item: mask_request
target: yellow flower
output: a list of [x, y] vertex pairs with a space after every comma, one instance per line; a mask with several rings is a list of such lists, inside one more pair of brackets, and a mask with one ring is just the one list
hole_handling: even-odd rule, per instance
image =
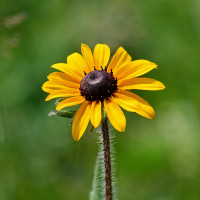
[[81, 46], [82, 55], [75, 52], [67, 57], [67, 63], [62, 63], [54, 64], [52, 67], [60, 71], [51, 73], [48, 77], [48, 81], [43, 84], [42, 88], [45, 92], [50, 93], [46, 99], [46, 101], [56, 98], [64, 97], [66, 99], [62, 101], [57, 105], [56, 110], [60, 110], [66, 107], [82, 104], [75, 115], [72, 126], [72, 135], [74, 140], [77, 141], [81, 138], [85, 131], [90, 120], [95, 128], [99, 126], [102, 116], [102, 105], [103, 105], [112, 126], [116, 129], [121, 132], [125, 130], [126, 123], [126, 119], [120, 107], [128, 111], [133, 112], [150, 119], [155, 118], [155, 113], [153, 109], [146, 101], [135, 94], [126, 90], [138, 89], [139, 90], [161, 90], [166, 87], [160, 82], [156, 80], [148, 78], [136, 78], [158, 67], [156, 64], [147, 60], [137, 60], [133, 61], [130, 55], [121, 46], [117, 51], [109, 63], [110, 55], [110, 48], [105, 44], [97, 44], [94, 49], [93, 54], [87, 45], [83, 44]]

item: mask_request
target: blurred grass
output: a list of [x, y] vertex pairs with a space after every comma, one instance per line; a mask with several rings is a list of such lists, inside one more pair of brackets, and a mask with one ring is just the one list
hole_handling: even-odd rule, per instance
[[198, 0], [169, 1], [165, 0], [159, 0], [141, 1], [137, 0], [85, 1], [44, 0], [44, 1], [32, 0], [26, 1], [0, 0], [0, 89], [1, 93], [0, 104], [0, 200], [50, 199], [88, 199], [89, 191], [91, 187], [97, 149], [97, 135], [93, 133], [86, 133], [78, 143], [73, 141], [71, 134], [70, 121], [58, 118], [50, 118], [46, 115], [55, 108], [54, 102], [44, 102], [46, 95], [41, 89], [47, 75], [52, 72], [51, 65], [58, 62], [64, 62], [67, 56], [75, 51], [80, 52], [80, 43], [87, 43], [92, 49], [96, 43], [107, 43], [114, 54], [118, 46], [123, 46], [136, 59], [145, 58], [157, 63], [160, 69], [150, 72], [147, 76], [162, 81], [166, 86], [166, 90], [157, 92], [134, 91], [149, 101], [156, 111], [156, 120], [148, 120], [134, 114], [125, 112], [127, 117], [127, 128], [125, 134], [113, 132], [116, 136], [118, 192], [119, 199], [130, 200], [134, 199], [147, 200], [200, 200], [200, 160], [199, 136], [200, 128], [199, 122], [200, 106], [199, 84], [200, 42], [200, 5]]

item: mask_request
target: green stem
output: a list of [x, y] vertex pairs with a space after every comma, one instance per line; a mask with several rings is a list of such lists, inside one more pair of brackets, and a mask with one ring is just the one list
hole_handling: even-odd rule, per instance
[[102, 130], [98, 131], [100, 135], [99, 140], [99, 150], [96, 163], [93, 182], [92, 189], [90, 193], [90, 200], [112, 200], [117, 199], [113, 180], [115, 180], [114, 178], [113, 171], [115, 170], [113, 160], [113, 153], [112, 155], [113, 149], [113, 140], [114, 135], [111, 135], [108, 123], [108, 119], [104, 108], [102, 108], [102, 114], [101, 129]]
[[112, 179], [111, 166], [111, 162], [110, 145], [109, 133], [108, 124], [108, 120], [106, 115], [102, 120], [102, 133], [103, 143], [104, 161], [104, 169], [105, 177], [104, 175], [105, 181], [105, 200], [112, 200]]

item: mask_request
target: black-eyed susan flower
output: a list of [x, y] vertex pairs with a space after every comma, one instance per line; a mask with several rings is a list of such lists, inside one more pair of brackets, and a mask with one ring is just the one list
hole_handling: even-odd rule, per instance
[[166, 87], [160, 82], [156, 80], [148, 78], [143, 78], [139, 77], [157, 67], [156, 64], [147, 60], [132, 60], [131, 56], [121, 46], [117, 51], [109, 63], [110, 55], [110, 48], [104, 44], [97, 44], [94, 49], [93, 53], [87, 45], [83, 44], [81, 46], [82, 55], [78, 53], [73, 53], [67, 57], [67, 63], [62, 63], [54, 64], [52, 67], [60, 71], [51, 73], [48, 77], [48, 81], [43, 84], [42, 88], [45, 92], [50, 93], [46, 99], [46, 101], [56, 98], [66, 98], [58, 104], [56, 108], [58, 111], [66, 107], [82, 104], [76, 113], [72, 125], [72, 135], [75, 141], [80, 139], [84, 133], [90, 120], [95, 128], [99, 126], [102, 116], [102, 107], [104, 107], [110, 122], [114, 128], [121, 132], [125, 130], [126, 124], [126, 119], [120, 107], [128, 111], [136, 113], [144, 117], [151, 119], [155, 118], [155, 113], [153, 109], [146, 101], [135, 94], [129, 91], [134, 89], [141, 90], [161, 90]]

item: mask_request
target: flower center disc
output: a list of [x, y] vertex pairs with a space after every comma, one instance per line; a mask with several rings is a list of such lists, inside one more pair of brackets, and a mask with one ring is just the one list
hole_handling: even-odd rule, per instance
[[79, 87], [82, 96], [84, 96], [87, 101], [103, 100], [104, 99], [111, 96], [111, 94], [117, 90], [117, 79], [116, 81], [112, 74], [113, 73], [108, 73], [107, 71], [101, 70], [95, 70], [85, 75], [80, 84], [80, 89]]

